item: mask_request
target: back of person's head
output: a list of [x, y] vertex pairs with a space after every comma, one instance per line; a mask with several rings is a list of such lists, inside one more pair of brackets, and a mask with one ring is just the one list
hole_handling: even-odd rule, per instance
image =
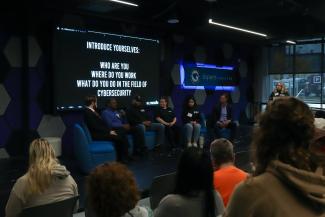
[[47, 140], [40, 138], [41, 139], [36, 139], [30, 144], [29, 153], [29, 168], [27, 173], [27, 177], [29, 185], [27, 192], [31, 194], [39, 194], [43, 192], [50, 186], [52, 181], [52, 176], [51, 178], [53, 168], [58, 165], [58, 161], [56, 157], [55, 158], [55, 153], [52, 147]]
[[90, 95], [85, 97], [85, 102], [84, 102], [86, 106], [90, 106], [91, 104], [96, 102], [97, 101], [97, 97], [94, 95]]
[[232, 143], [228, 140], [223, 138], [219, 139], [217, 139], [212, 142], [210, 146], [210, 151], [214, 166], [218, 167], [222, 165], [223, 164], [229, 163], [233, 163], [234, 159], [233, 147]]
[[268, 105], [266, 111], [260, 116], [257, 128], [254, 133], [252, 144], [253, 144], [255, 165], [256, 167], [255, 175], [259, 175], [265, 171], [269, 163], [273, 160], [278, 160], [291, 165], [299, 169], [311, 170], [310, 165], [308, 146], [314, 134], [314, 117], [309, 107], [304, 102], [292, 97], [282, 97], [275, 100]]
[[200, 148], [191, 147], [186, 149], [185, 149], [181, 156], [179, 161], [177, 170], [175, 191], [174, 193], [188, 197], [197, 196], [200, 192], [204, 192], [205, 196], [205, 202], [204, 200], [206, 216], [211, 217], [215, 215], [215, 203], [213, 183], [213, 170], [211, 160], [208, 154], [204, 153]]
[[90, 208], [95, 213], [96, 217], [120, 217], [135, 207], [139, 199], [139, 195], [135, 180], [133, 174], [127, 168], [127, 167], [119, 163], [107, 163], [96, 167], [90, 174], [87, 181], [87, 186], [88, 196]]

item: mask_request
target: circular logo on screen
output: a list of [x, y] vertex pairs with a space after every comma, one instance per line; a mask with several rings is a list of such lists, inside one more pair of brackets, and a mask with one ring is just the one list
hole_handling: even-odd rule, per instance
[[191, 79], [193, 83], [195, 83], [199, 81], [199, 72], [197, 70], [193, 70], [191, 75]]

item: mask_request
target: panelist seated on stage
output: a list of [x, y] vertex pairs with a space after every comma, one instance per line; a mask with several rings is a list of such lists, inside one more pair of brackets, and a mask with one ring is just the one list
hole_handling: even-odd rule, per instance
[[133, 136], [134, 146], [133, 155], [141, 155], [146, 153], [147, 151], [145, 144], [144, 131], [140, 128], [135, 126], [131, 126], [127, 121], [125, 112], [122, 110], [118, 110], [118, 104], [116, 99], [114, 98], [110, 98], [107, 102], [106, 107], [107, 105], [106, 109], [103, 110], [101, 114], [102, 118], [108, 127], [124, 134], [131, 133]]
[[223, 129], [229, 129], [230, 131], [230, 139], [233, 140], [235, 136], [237, 125], [233, 122], [232, 117], [232, 107], [230, 103], [229, 102], [229, 96], [227, 93], [223, 93], [220, 97], [219, 102], [214, 108], [212, 112], [209, 126], [213, 129], [214, 137], [216, 138], [220, 138], [220, 131]]
[[272, 92], [269, 98], [269, 101], [271, 101], [277, 98], [278, 97], [290, 96], [289, 95], [289, 93], [284, 84], [280, 82], [279, 81], [276, 85], [275, 89]]
[[159, 107], [156, 112], [155, 117], [157, 122], [163, 124], [165, 127], [165, 134], [170, 146], [170, 148], [176, 148], [179, 139], [178, 138], [178, 134], [179, 130], [177, 126], [176, 125], [177, 119], [175, 114], [173, 110], [169, 107], [168, 106], [168, 101], [167, 97], [160, 97]]
[[127, 119], [130, 125], [140, 131], [142, 134], [144, 142], [145, 145], [145, 141], [144, 136], [146, 130], [149, 130], [154, 131], [157, 133], [156, 140], [156, 146], [154, 147], [160, 147], [164, 142], [164, 137], [165, 127], [163, 124], [159, 123], [153, 123], [146, 110], [143, 105], [142, 99], [141, 96], [135, 96], [133, 100], [129, 109], [127, 109], [126, 113]]
[[129, 160], [128, 153], [128, 148], [129, 144], [128, 142], [127, 135], [121, 130], [114, 130], [106, 125], [101, 117], [96, 110], [97, 108], [97, 96], [87, 96], [85, 100], [84, 120], [89, 130], [91, 135], [94, 140], [105, 140], [112, 141], [114, 145], [115, 149], [117, 153], [117, 160], [125, 163]]
[[192, 95], [185, 100], [182, 116], [184, 126], [186, 137], [187, 146], [189, 147], [193, 145], [195, 147], [197, 147], [198, 142], [200, 134], [201, 127], [200, 122], [200, 111], [199, 111], [197, 106], [196, 101]]

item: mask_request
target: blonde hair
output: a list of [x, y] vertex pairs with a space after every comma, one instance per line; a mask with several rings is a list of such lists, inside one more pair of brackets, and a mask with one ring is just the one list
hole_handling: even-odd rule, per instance
[[[288, 91], [284, 83], [280, 82], [277, 82], [276, 86], [280, 85], [281, 87], [281, 93], [283, 94], [288, 92]], [[277, 92], [277, 88], [275, 86], [274, 92]]]
[[58, 161], [55, 155], [54, 151], [52, 147], [47, 140], [40, 138], [41, 139], [36, 139], [30, 144], [29, 153], [29, 168], [27, 174], [27, 179], [29, 186], [28, 191], [27, 189], [27, 194], [40, 194], [44, 192], [51, 184], [52, 180], [51, 176], [52, 174], [52, 170], [54, 166], [58, 165]]

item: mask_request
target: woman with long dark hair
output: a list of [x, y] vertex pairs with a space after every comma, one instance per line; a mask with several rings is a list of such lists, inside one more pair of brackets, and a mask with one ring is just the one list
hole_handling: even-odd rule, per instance
[[186, 141], [187, 147], [191, 147], [192, 146], [197, 147], [198, 142], [200, 134], [201, 127], [200, 122], [200, 112], [198, 109], [195, 98], [193, 96], [189, 96], [185, 101], [183, 108], [182, 116], [184, 127], [186, 137]]
[[213, 189], [213, 170], [211, 161], [209, 156], [198, 148], [190, 147], [183, 152], [180, 159], [177, 170], [175, 190], [173, 194], [168, 195], [162, 199], [158, 207], [155, 211], [155, 217], [215, 217], [223, 214], [224, 207], [220, 195]]
[[238, 185], [231, 198], [225, 216], [232, 217], [260, 216], [267, 217], [310, 217], [325, 216], [325, 177], [314, 173], [315, 165], [308, 147], [311, 142], [315, 132], [314, 127], [314, 117], [309, 107], [301, 101], [292, 97], [282, 97], [276, 99], [268, 105], [267, 109], [260, 117], [257, 128], [254, 134], [252, 143], [254, 152], [255, 166], [256, 168], [252, 177]]

